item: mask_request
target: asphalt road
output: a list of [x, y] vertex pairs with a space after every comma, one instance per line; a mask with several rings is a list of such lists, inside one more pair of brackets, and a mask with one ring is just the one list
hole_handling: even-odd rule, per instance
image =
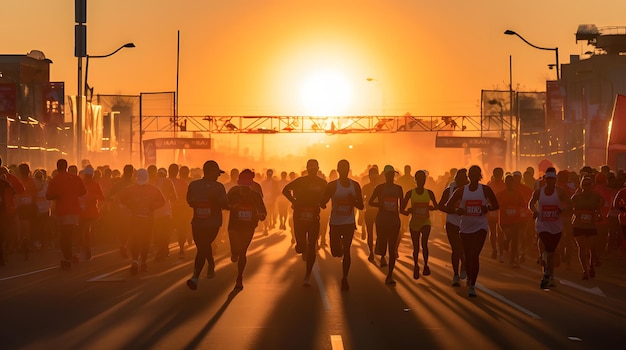
[[395, 276], [398, 283], [394, 288], [383, 284], [387, 269], [367, 261], [367, 246], [357, 233], [353, 242], [349, 292], [340, 290], [341, 260], [330, 256], [328, 248], [320, 249], [311, 288], [303, 287], [304, 263], [294, 251], [289, 233], [273, 229], [267, 237], [257, 233], [250, 248], [243, 291], [233, 292], [236, 269], [224, 246], [216, 253], [216, 279], [207, 279], [203, 274], [196, 292], [189, 290], [185, 283], [191, 273], [195, 248], [188, 248], [185, 258], [179, 259], [173, 243], [171, 256], [162, 262], [149, 261], [149, 271], [132, 277], [128, 271], [129, 261], [121, 258], [115, 246], [102, 241], [95, 247], [93, 260], [75, 265], [71, 271], [62, 271], [58, 266], [60, 252], [54, 249], [35, 253], [28, 262], [13, 254], [6, 265], [0, 268], [0, 349], [388, 349], [623, 349], [626, 336], [626, 258], [617, 256], [605, 262], [594, 279], [582, 281], [577, 265], [572, 271], [557, 269], [557, 286], [547, 291], [539, 289], [540, 269], [532, 260], [515, 269], [491, 259], [489, 247], [483, 250], [477, 298], [468, 298], [466, 286], [451, 287], [450, 250], [443, 230], [434, 230], [429, 242], [431, 275], [413, 280], [412, 246], [407, 234], [402, 242]]

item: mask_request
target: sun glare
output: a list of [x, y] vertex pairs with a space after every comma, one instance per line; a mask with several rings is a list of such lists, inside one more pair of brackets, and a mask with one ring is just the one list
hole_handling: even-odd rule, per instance
[[306, 78], [302, 84], [300, 90], [300, 100], [304, 111], [306, 115], [319, 116], [330, 116], [343, 115], [347, 112], [347, 108], [351, 103], [353, 91], [348, 79], [342, 73], [329, 70], [322, 70], [315, 72]]

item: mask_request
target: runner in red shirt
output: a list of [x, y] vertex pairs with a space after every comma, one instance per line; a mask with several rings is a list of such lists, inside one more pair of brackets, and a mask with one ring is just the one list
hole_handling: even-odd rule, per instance
[[68, 164], [66, 159], [59, 159], [57, 162], [57, 175], [50, 180], [46, 194], [46, 199], [55, 201], [56, 205], [55, 210], [56, 221], [63, 258], [61, 265], [62, 269], [67, 270], [71, 270], [72, 256], [72, 237], [79, 224], [79, 215], [81, 211], [80, 207], [79, 198], [86, 193], [86, 189], [81, 179], [76, 175], [68, 173]]
[[[519, 267], [519, 239], [524, 227], [524, 219], [520, 214], [526, 210], [527, 203], [521, 193], [515, 187], [514, 177], [508, 174], [505, 178], [505, 189], [496, 193], [496, 197], [500, 206], [499, 215], [499, 223], [506, 241], [510, 242], [510, 251], [509, 264], [513, 267]], [[503, 255], [501, 255], [501, 260], [503, 259]]]
[[29, 260], [29, 255], [32, 244], [32, 237], [34, 221], [36, 218], [38, 210], [37, 211], [36, 199], [38, 190], [33, 178], [28, 164], [23, 163], [18, 166], [18, 179], [24, 188], [25, 191], [15, 196], [17, 208], [17, 213], [20, 220], [19, 241], [20, 249], [24, 255], [25, 260]]
[[[499, 257], [499, 262], [504, 263], [504, 252], [508, 246], [505, 242], [503, 231], [499, 224], [499, 211], [490, 211], [487, 215], [489, 230], [489, 240], [492, 250], [491, 258], [495, 259]], [[487, 185], [491, 187], [496, 196], [506, 188], [503, 178], [504, 172], [501, 166], [493, 169], [491, 182], [490, 180]]]
[[[165, 204], [165, 198], [159, 189], [155, 186], [148, 183], [148, 173], [146, 169], [139, 169], [137, 172], [137, 183], [130, 186], [125, 189], [120, 193], [119, 198], [122, 204], [128, 208], [131, 212], [130, 226], [132, 227], [130, 238], [131, 252], [133, 260], [130, 267], [130, 272], [134, 275], [138, 273], [139, 269], [143, 272], [147, 272], [147, 257], [154, 227], [154, 221], [155, 211]], [[141, 256], [141, 265], [138, 261]]]
[[79, 229], [84, 257], [87, 261], [91, 260], [91, 244], [95, 232], [94, 227], [95, 223], [100, 217], [99, 205], [104, 201], [104, 196], [100, 184], [94, 180], [94, 168], [89, 164], [83, 171], [83, 182], [86, 189], [86, 194], [80, 198], [80, 203], [81, 211], [79, 221]]

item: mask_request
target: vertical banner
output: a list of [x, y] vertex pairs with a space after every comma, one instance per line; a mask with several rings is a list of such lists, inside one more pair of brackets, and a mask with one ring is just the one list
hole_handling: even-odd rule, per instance
[[0, 117], [10, 117], [14, 118], [17, 113], [17, 89], [16, 84], [12, 83], [0, 83]]
[[563, 118], [563, 113], [564, 99], [561, 92], [559, 81], [546, 81], [546, 129], [557, 129], [562, 124]]
[[64, 89], [64, 82], [50, 82], [43, 84], [42, 88], [43, 106], [43, 111], [42, 122], [48, 125], [57, 126], [63, 125], [64, 121], [64, 98], [65, 94]]
[[155, 139], [151, 139], [149, 140], [144, 140], [143, 142], [144, 160], [144, 166], [146, 167], [149, 165], [156, 164], [156, 158], [157, 156], [156, 152], [157, 148], [156, 147], [156, 141]]

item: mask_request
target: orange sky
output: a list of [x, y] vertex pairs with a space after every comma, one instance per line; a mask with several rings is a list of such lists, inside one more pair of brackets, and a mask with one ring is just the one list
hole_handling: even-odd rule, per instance
[[[315, 113], [302, 99], [302, 87], [315, 71], [335, 72], [349, 88], [351, 98], [336, 112], [341, 114], [438, 115], [477, 114], [481, 89], [509, 88], [509, 55], [513, 56], [513, 85], [527, 91], [544, 90], [545, 80], [556, 76], [546, 65], [555, 61], [553, 52], [533, 49], [515, 37], [502, 35], [505, 29], [513, 29], [538, 46], [559, 47], [561, 63], [569, 63], [569, 55], [588, 51], [584, 44], [576, 44], [574, 34], [579, 23], [592, 23], [599, 26], [626, 25], [626, 2], [619, 0], [595, 2], [534, 0], [518, 2], [488, 0], [443, 2], [410, 0], [337, 0], [331, 1], [269, 0], [189, 1], [154, 0], [148, 1], [88, 0], [88, 54], [105, 55], [127, 42], [134, 42], [137, 48], [124, 50], [111, 57], [90, 61], [89, 82], [98, 94], [136, 94], [140, 92], [171, 91], [175, 90], [177, 29], [181, 31], [181, 55], [179, 111], [181, 115], [290, 115]], [[66, 93], [75, 94], [77, 85], [76, 60], [73, 56], [74, 1], [15, 0], [3, 2], [4, 19], [0, 23], [2, 35], [2, 53], [21, 54], [37, 48], [53, 60], [51, 80], [66, 82]]]

